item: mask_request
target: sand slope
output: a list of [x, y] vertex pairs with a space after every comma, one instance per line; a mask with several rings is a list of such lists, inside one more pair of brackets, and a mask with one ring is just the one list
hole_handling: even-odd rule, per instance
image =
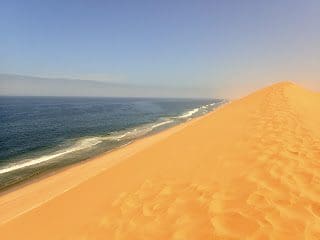
[[200, 119], [190, 122], [183, 128], [170, 134], [165, 138], [130, 156], [125, 160], [43, 205], [1, 226], [0, 231], [1, 239], [160, 239], [172, 239], [176, 240], [193, 239], [320, 239], [320, 95], [306, 90], [294, 84], [285, 82], [264, 89], [226, 105], [220, 109]]

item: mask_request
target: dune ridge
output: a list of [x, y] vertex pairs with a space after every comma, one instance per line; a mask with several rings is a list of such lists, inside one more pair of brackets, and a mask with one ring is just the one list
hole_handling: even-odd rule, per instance
[[[92, 178], [44, 205], [20, 217], [0, 226], [0, 232], [9, 240], [28, 234], [34, 239], [102, 239], [171, 239], [175, 240], [190, 239], [320, 239], [320, 94], [309, 91], [289, 82], [282, 82], [263, 89], [241, 99], [237, 100], [173, 133], [166, 138], [129, 157], [124, 161]], [[32, 228], [40, 224], [42, 228], [34, 232]], [[19, 229], [19, 233], [12, 230]]]

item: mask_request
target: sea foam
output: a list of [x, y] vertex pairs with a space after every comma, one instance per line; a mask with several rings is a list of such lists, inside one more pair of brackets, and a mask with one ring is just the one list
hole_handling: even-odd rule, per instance
[[63, 156], [69, 154], [79, 151], [89, 149], [105, 141], [112, 141], [131, 140], [144, 135], [159, 127], [173, 122], [173, 120], [165, 120], [165, 121], [154, 123], [156, 124], [146, 124], [142, 126], [130, 130], [119, 132], [112, 133], [107, 136], [89, 137], [84, 139], [78, 140], [71, 146], [62, 150], [56, 151], [51, 154], [47, 154], [36, 158], [29, 158], [6, 166], [0, 169], [0, 174], [5, 174], [17, 170], [51, 161]]

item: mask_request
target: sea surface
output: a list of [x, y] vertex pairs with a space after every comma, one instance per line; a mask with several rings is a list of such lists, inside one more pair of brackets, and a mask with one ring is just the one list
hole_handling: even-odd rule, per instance
[[99, 154], [122, 146], [142, 137], [168, 128], [206, 113], [223, 104], [226, 100], [216, 99], [203, 99], [199, 100], [181, 99], [156, 99], [134, 98], [86, 98], [64, 97], [0, 97], [0, 191], [21, 182], [51, 171], [82, 161]]

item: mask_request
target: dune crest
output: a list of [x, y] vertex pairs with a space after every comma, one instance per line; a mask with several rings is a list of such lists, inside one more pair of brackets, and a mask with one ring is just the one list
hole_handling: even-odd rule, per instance
[[[77, 220], [71, 216], [67, 217], [63, 223], [74, 221], [70, 228], [61, 230], [59, 234], [53, 232], [52, 239], [170, 239], [174, 240], [195, 239], [320, 239], [320, 97], [319, 93], [313, 93], [290, 82], [283, 82], [268, 87], [227, 105], [203, 118], [192, 122], [183, 129], [169, 136], [164, 140], [128, 158], [127, 160], [63, 195], [59, 199], [39, 208], [40, 218], [31, 213], [25, 215], [23, 220], [28, 224], [39, 222], [50, 212], [53, 219], [58, 218], [58, 214], [53, 212], [63, 208], [80, 208], [86, 206], [92, 207], [95, 211], [83, 217], [88, 217], [85, 221]], [[20, 222], [11, 221], [0, 228], [10, 238], [14, 234], [8, 232]], [[45, 228], [50, 232], [61, 225], [53, 220], [53, 225]], [[34, 234], [34, 239], [40, 239], [42, 232]], [[79, 199], [73, 207], [70, 199]], [[92, 196], [81, 199], [86, 193]], [[61, 207], [62, 202], [66, 203]]]

